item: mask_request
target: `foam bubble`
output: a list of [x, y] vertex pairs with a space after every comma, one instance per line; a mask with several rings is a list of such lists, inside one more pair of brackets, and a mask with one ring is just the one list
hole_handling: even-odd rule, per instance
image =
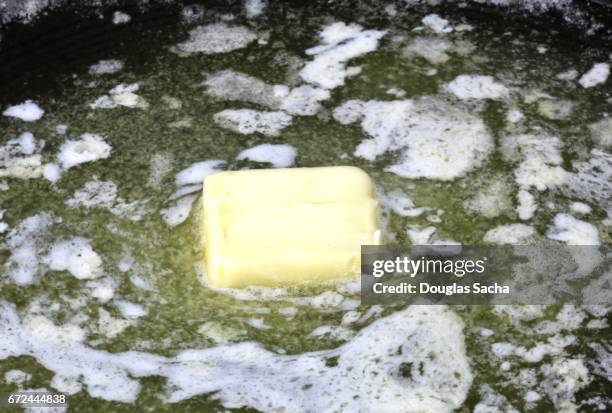
[[453, 31], [453, 29], [448, 20], [441, 17], [437, 14], [433, 13], [426, 16], [420, 21], [431, 30], [436, 33], [449, 33]]
[[481, 165], [493, 149], [493, 143], [490, 133], [482, 120], [463, 109], [433, 98], [423, 98], [418, 100], [384, 101], [349, 101], [334, 110], [334, 118], [346, 124], [361, 119], [362, 129], [372, 138], [362, 141], [355, 151], [355, 155], [372, 161], [385, 152], [401, 150], [399, 162], [385, 169], [402, 177], [450, 180], [459, 177]]
[[320, 102], [324, 100], [329, 99], [330, 95], [329, 91], [308, 85], [303, 85], [292, 89], [291, 89], [288, 95], [283, 98], [279, 108], [291, 114], [303, 116], [310, 116], [318, 113], [321, 108]]
[[57, 164], [53, 163], [46, 163], [43, 167], [42, 174], [44, 178], [53, 183], [57, 182], [60, 179], [61, 175], [61, 169]]
[[100, 257], [92, 248], [89, 240], [78, 236], [57, 241], [52, 245], [49, 254], [43, 259], [51, 270], [62, 271], [68, 271], [75, 277], [79, 279], [92, 279], [102, 276], [102, 261]]
[[[276, 356], [250, 343], [214, 348], [210, 350], [182, 352], [177, 358], [184, 362], [201, 362], [211, 357], [218, 365], [229, 359], [245, 360], [232, 368], [231, 364], [223, 369], [195, 372], [187, 377], [172, 373], [169, 381], [180, 389], [170, 394], [170, 401], [177, 401], [205, 392], [218, 391], [215, 397], [226, 406], [249, 406], [259, 410], [280, 409], [291, 412], [328, 410], [333, 411], [343, 410], [352, 411], [376, 406], [385, 411], [398, 406], [412, 410], [451, 411], [462, 402], [471, 381], [471, 375], [464, 356], [458, 320], [446, 310], [435, 307], [411, 307], [411, 308], [377, 321], [357, 334], [353, 340], [337, 349], [294, 356]], [[222, 376], [239, 378], [227, 388], [214, 385]], [[326, 359], [337, 359], [336, 367], [325, 367]], [[407, 377], [398, 368], [403, 362], [407, 363]], [[454, 353], [448, 346], [457, 344], [458, 353]], [[361, 371], [358, 378], [349, 371]], [[273, 397], [268, 391], [272, 388], [276, 390]], [[430, 317], [428, 322], [420, 324], [426, 317]], [[260, 366], [270, 366], [262, 370]], [[451, 359], [458, 355], [458, 360]], [[370, 341], [375, 337], [376, 343]], [[437, 356], [429, 357], [433, 353]]]
[[323, 42], [321, 45], [308, 49], [306, 53], [314, 56], [313, 60], [305, 64], [299, 74], [304, 81], [314, 84], [325, 89], [332, 89], [344, 84], [346, 78], [359, 72], [358, 68], [346, 68], [347, 62], [351, 59], [376, 50], [380, 38], [385, 35], [386, 31], [372, 30], [365, 30], [360, 26], [356, 24], [347, 25], [342, 22], [335, 22], [323, 28], [319, 35]]
[[610, 73], [610, 65], [607, 63], [596, 63], [589, 71], [582, 75], [578, 82], [581, 86], [585, 88], [589, 88], [605, 83]]
[[569, 214], [559, 213], [554, 217], [554, 225], [548, 230], [547, 237], [555, 240], [562, 241], [570, 245], [600, 245], [599, 235], [596, 227], [587, 222], [579, 220]]
[[428, 245], [433, 235], [437, 229], [432, 226], [422, 228], [409, 228], [407, 231], [408, 236], [414, 245]]
[[133, 83], [131, 84], [120, 84], [111, 89], [108, 95], [104, 95], [95, 100], [95, 101], [88, 106], [93, 109], [112, 109], [121, 106], [132, 108], [138, 108], [145, 109], [149, 107], [148, 102], [135, 93], [139, 88], [139, 83]]
[[5, 263], [6, 274], [16, 283], [22, 285], [30, 284], [42, 273], [39, 270], [39, 258], [44, 249], [47, 245], [47, 234], [55, 219], [50, 213], [40, 213], [24, 220], [7, 234], [7, 238], [6, 245], [10, 251], [11, 255]]
[[565, 71], [558, 73], [556, 76], [557, 79], [567, 81], [575, 80], [578, 76], [579, 74], [577, 70], [573, 69], [569, 69]]
[[262, 144], [242, 151], [236, 158], [238, 160], [243, 160], [247, 159], [256, 162], [269, 163], [278, 168], [284, 168], [289, 167], [294, 164], [297, 153], [296, 149], [290, 145], [286, 144]]
[[91, 291], [91, 296], [95, 298], [102, 303], [105, 303], [112, 299], [115, 293], [116, 285], [112, 278], [106, 277], [105, 278], [97, 279], [96, 280], [87, 282], [87, 286]]
[[321, 108], [320, 102], [330, 97], [329, 91], [308, 85], [302, 85], [291, 89], [284, 85], [270, 85], [255, 77], [243, 73], [230, 70], [223, 70], [210, 75], [204, 83], [210, 95], [228, 100], [252, 103], [264, 106], [271, 109], [280, 109], [292, 115], [308, 116], [316, 114]]
[[451, 82], [444, 86], [444, 89], [455, 95], [458, 98], [462, 100], [479, 99], [488, 99], [499, 100], [505, 98], [509, 95], [509, 90], [502, 84], [496, 81], [492, 76], [480, 75], [459, 75]]
[[43, 174], [42, 165], [42, 159], [39, 153], [45, 145], [45, 140], [36, 140], [31, 132], [24, 132], [16, 138], [8, 140], [6, 144], [0, 148], [0, 177], [11, 177], [25, 179], [39, 178]]
[[521, 220], [527, 220], [532, 218], [534, 214], [537, 209], [537, 204], [534, 196], [528, 191], [524, 189], [522, 189], [517, 193], [518, 203], [516, 210]]
[[565, 183], [568, 178], [568, 173], [560, 166], [562, 162], [561, 152], [562, 142], [558, 137], [541, 133], [531, 134], [512, 135], [504, 137], [502, 141], [502, 153], [507, 160], [521, 160], [514, 172], [517, 183], [525, 189], [531, 187], [541, 191], [558, 187]]
[[570, 208], [575, 212], [581, 214], [588, 214], [592, 212], [592, 210], [590, 206], [582, 202], [574, 202], [570, 204]]
[[178, 201], [171, 206], [160, 211], [164, 220], [169, 226], [173, 227], [178, 225], [185, 221], [188, 217], [190, 213], [192, 206], [193, 202], [197, 199], [198, 195], [190, 195], [179, 199]]
[[503, 225], [487, 231], [483, 239], [485, 242], [503, 245], [504, 244], [520, 245], [525, 243], [536, 234], [535, 229], [531, 226], [519, 223]]
[[109, 59], [105, 60], [101, 60], [94, 64], [89, 67], [89, 73], [93, 75], [100, 75], [117, 73], [123, 69], [124, 65], [122, 61], [115, 59]]
[[417, 208], [410, 197], [399, 190], [394, 190], [388, 193], [380, 193], [378, 197], [381, 205], [392, 210], [395, 213], [404, 217], [417, 217], [430, 208], [426, 207], [421, 207]]
[[111, 152], [111, 146], [104, 140], [102, 136], [97, 134], [86, 133], [81, 135], [79, 140], [68, 140], [64, 142], [60, 148], [60, 151], [57, 157], [59, 163], [63, 169], [68, 169], [80, 164], [108, 158]]
[[44, 114], [44, 110], [39, 107], [36, 103], [30, 100], [28, 100], [20, 104], [8, 107], [4, 110], [3, 115], [9, 117], [15, 117], [27, 122], [37, 121], [37, 120], [41, 119]]
[[116, 25], [125, 24], [131, 21], [131, 17], [129, 14], [119, 11], [115, 11], [113, 15], [112, 22]]
[[127, 319], [134, 319], [142, 317], [147, 315], [148, 311], [142, 306], [138, 304], [131, 302], [123, 300], [115, 300], [114, 302], [117, 307], [123, 316]]
[[608, 149], [612, 148], [612, 117], [607, 117], [600, 120], [589, 125], [589, 127], [593, 141], [597, 143], [600, 147]]
[[[135, 401], [142, 387], [136, 378], [155, 375], [167, 378], [167, 401], [173, 403], [200, 395], [210, 394], [227, 408], [248, 407], [262, 411], [281, 410], [291, 413], [304, 411], [378, 409], [393, 411], [398, 406], [414, 411], [451, 412], [463, 403], [472, 381], [472, 374], [465, 351], [461, 320], [445, 306], [413, 306], [376, 321], [362, 330], [349, 342], [335, 349], [287, 356], [275, 354], [252, 342], [222, 345], [206, 349], [185, 350], [170, 358], [133, 351], [114, 354], [90, 348], [83, 344], [79, 330], [71, 325], [57, 326], [47, 320], [36, 319], [34, 324], [26, 318], [21, 322], [14, 305], [1, 301], [0, 310], [0, 358], [28, 354], [57, 376], [80, 379], [92, 397], [129, 403]], [[328, 361], [334, 359], [336, 365], [330, 368]]]
[[256, 34], [245, 26], [229, 26], [225, 23], [215, 23], [204, 26], [199, 26], [191, 30], [189, 34], [189, 40], [178, 44], [171, 49], [176, 53], [183, 54], [200, 53], [207, 54], [226, 53], [246, 47], [257, 38]]
[[65, 201], [65, 204], [71, 208], [80, 207], [90, 208], [95, 207], [103, 208], [118, 216], [124, 216], [133, 221], [137, 221], [141, 220], [144, 213], [143, 206], [141, 201], [127, 202], [117, 196], [117, 187], [112, 181], [100, 181], [95, 179], [86, 183], [82, 189], [75, 191], [73, 197]]
[[224, 165], [226, 161], [218, 160], [209, 160], [194, 163], [177, 174], [175, 178], [175, 182], [177, 186], [192, 184], [201, 184], [206, 176], [221, 170], [222, 165]]
[[248, 109], [240, 109], [238, 110], [226, 110], [219, 112], [214, 115], [214, 121], [221, 126], [241, 134], [261, 133], [268, 136], [275, 136], [279, 135], [280, 131], [291, 124], [292, 120], [291, 116], [279, 111], [271, 112], [264, 112]]
[[4, 376], [6, 384], [16, 384], [20, 385], [30, 380], [32, 376], [24, 371], [14, 369], [6, 372]]
[[425, 59], [430, 63], [436, 65], [445, 63], [451, 58], [447, 52], [452, 48], [452, 44], [449, 40], [433, 37], [419, 37], [415, 39], [403, 49], [403, 52], [409, 56], [414, 55], [419, 56]]
[[595, 203], [601, 208], [607, 210], [609, 215], [612, 215], [612, 154], [594, 148], [590, 153], [590, 157], [586, 160], [573, 160], [572, 165], [575, 172], [569, 175], [566, 185], [561, 190], [569, 196]]
[[511, 202], [509, 189], [505, 181], [497, 180], [487, 185], [472, 198], [468, 200], [464, 203], [464, 207], [468, 210], [479, 214], [488, 218], [493, 218], [498, 216], [509, 210]]
[[252, 18], [260, 16], [264, 11], [267, 6], [267, 2], [264, 0], [245, 0], [244, 5], [247, 18]]

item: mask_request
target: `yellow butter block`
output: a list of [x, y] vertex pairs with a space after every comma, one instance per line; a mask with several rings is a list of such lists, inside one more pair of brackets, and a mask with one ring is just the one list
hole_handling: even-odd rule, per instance
[[333, 167], [247, 170], [222, 172], [207, 176], [204, 181], [202, 226], [208, 280], [211, 286], [237, 288], [253, 285], [276, 286], [353, 277], [360, 272], [360, 245], [380, 244], [381, 234], [378, 223], [378, 203], [375, 197], [372, 181], [366, 173], [355, 167]]

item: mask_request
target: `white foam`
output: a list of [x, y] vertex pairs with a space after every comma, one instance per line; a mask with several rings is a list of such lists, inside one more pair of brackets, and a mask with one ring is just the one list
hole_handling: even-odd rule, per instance
[[417, 208], [411, 198], [400, 190], [394, 190], [387, 193], [382, 193], [378, 195], [379, 200], [382, 206], [390, 209], [397, 214], [404, 217], [417, 217], [430, 208], [426, 207], [421, 207]]
[[557, 79], [567, 81], [575, 80], [578, 76], [579, 74], [577, 70], [573, 69], [569, 69], [565, 71], [557, 74], [556, 77]]
[[42, 174], [44, 178], [53, 183], [57, 182], [61, 177], [61, 169], [57, 164], [53, 163], [46, 163], [43, 167]]
[[209, 160], [194, 163], [177, 174], [175, 178], [175, 182], [177, 186], [192, 184], [201, 184], [206, 176], [219, 171], [226, 162], [221, 160]]
[[16, 283], [20, 285], [24, 285], [31, 284], [42, 272], [39, 267], [39, 258], [42, 252], [47, 245], [46, 239], [47, 233], [55, 219], [50, 213], [40, 213], [24, 220], [8, 233], [6, 244], [11, 254], [4, 266], [7, 275]]
[[424, 17], [421, 21], [424, 25], [436, 33], [449, 33], [453, 31], [453, 29], [448, 20], [441, 17], [437, 14], [433, 13], [428, 15]]
[[247, 18], [252, 18], [260, 16], [264, 11], [267, 6], [267, 2], [264, 0], [245, 0], [244, 5]]
[[534, 214], [537, 209], [537, 204], [534, 196], [528, 191], [524, 189], [522, 189], [517, 193], [518, 203], [516, 210], [521, 220], [528, 220], [532, 218]]
[[101, 60], [94, 64], [89, 67], [89, 73], [93, 75], [98, 75], [111, 74], [116, 73], [122, 70], [125, 64], [120, 60], [114, 59], [108, 59], [106, 60]]
[[302, 85], [291, 89], [284, 85], [270, 85], [257, 78], [244, 73], [227, 70], [223, 70], [210, 75], [204, 83], [210, 95], [228, 100], [252, 103], [264, 106], [271, 109], [280, 109], [292, 115], [308, 116], [316, 114], [321, 108], [320, 102], [330, 97], [329, 91], [309, 85]]
[[65, 201], [65, 204], [71, 208], [80, 207], [90, 208], [95, 207], [106, 209], [115, 215], [119, 216], [123, 216], [133, 221], [140, 221], [144, 215], [143, 202], [136, 201], [128, 203], [121, 198], [117, 196], [117, 186], [111, 181], [101, 181], [94, 179], [86, 183], [82, 189], [75, 191], [73, 197]]
[[510, 123], [515, 124], [521, 122], [525, 117], [523, 113], [518, 109], [517, 108], [513, 108], [508, 111], [506, 115], [506, 120]]
[[448, 40], [435, 37], [418, 37], [411, 41], [402, 51], [409, 56], [414, 55], [419, 56], [425, 59], [431, 64], [436, 65], [445, 63], [451, 58], [447, 52], [452, 48], [452, 43]]
[[13, 177], [23, 179], [39, 178], [42, 174], [42, 164], [40, 155], [33, 155], [26, 157], [19, 157], [9, 158], [0, 165], [0, 177]]
[[547, 237], [555, 240], [562, 241], [570, 245], [599, 245], [600, 243], [598, 231], [596, 227], [587, 222], [579, 220], [569, 214], [559, 213], [554, 217], [554, 225], [548, 230]]
[[81, 237], [72, 237], [57, 241], [52, 245], [49, 254], [43, 259], [51, 270], [62, 271], [68, 271], [75, 277], [79, 279], [92, 279], [102, 276], [102, 261], [100, 257], [92, 248], [89, 240]]
[[541, 385], [545, 392], [560, 412], [575, 412], [579, 411], [579, 407], [574, 403], [574, 397], [576, 393], [587, 385], [591, 380], [589, 370], [581, 358], [562, 358], [553, 359], [551, 363], [542, 366], [541, 370], [544, 380]]
[[241, 134], [246, 134], [261, 133], [268, 136], [275, 136], [279, 135], [280, 131], [292, 123], [292, 117], [281, 111], [269, 112], [265, 112], [248, 109], [240, 109], [238, 110], [226, 110], [219, 112], [214, 115], [214, 121], [221, 126]]
[[102, 303], [105, 303], [111, 300], [114, 296], [116, 287], [115, 283], [112, 278], [108, 277], [102, 278], [87, 282], [87, 286], [91, 291], [91, 296], [95, 298]]
[[509, 210], [511, 202], [509, 189], [506, 183], [500, 180], [496, 180], [487, 185], [472, 198], [464, 202], [464, 207], [468, 210], [479, 214], [488, 218], [493, 218], [498, 216]]
[[414, 245], [428, 245], [433, 235], [437, 229], [432, 226], [427, 227], [419, 229], [420, 228], [409, 228], [407, 231], [408, 236]]
[[[21, 322], [14, 305], [0, 301], [0, 358], [29, 354], [47, 369], [62, 377], [80, 378], [91, 397], [124, 402], [134, 402], [142, 387], [136, 378], [155, 375], [167, 378], [166, 400], [172, 403], [208, 394], [227, 408], [248, 407], [261, 411], [280, 410], [290, 413], [317, 411], [351, 411], [366, 410], [395, 411], [398, 406], [413, 411], [451, 412], [463, 403], [472, 381], [472, 374], [464, 345], [461, 320], [445, 306], [413, 306], [376, 321], [362, 330], [349, 342], [335, 349], [287, 356], [275, 354], [252, 342], [222, 345], [206, 349], [185, 350], [170, 358], [135, 351], [115, 353], [92, 349], [83, 344], [77, 330], [71, 326], [56, 326], [49, 322], [30, 323]], [[337, 361], [332, 368], [326, 365], [329, 358]]]
[[194, 21], [200, 19], [204, 14], [205, 8], [200, 4], [195, 3], [193, 4], [184, 5], [181, 11], [181, 14], [184, 19], [188, 21]]
[[555, 136], [548, 135], [543, 133], [531, 134], [513, 135], [504, 137], [502, 141], [502, 153], [507, 160], [520, 160], [519, 164], [514, 173], [517, 183], [524, 189], [533, 187], [540, 191], [557, 187], [565, 183], [568, 178], [568, 173], [561, 167], [562, 159], [561, 155], [562, 141]]
[[117, 187], [113, 182], [109, 181], [92, 180], [86, 183], [82, 189], [76, 191], [72, 198], [65, 201], [65, 204], [71, 207], [83, 206], [87, 208], [95, 206], [110, 208], [114, 203], [117, 197]]
[[88, 106], [93, 109], [112, 109], [121, 106], [133, 108], [147, 109], [149, 105], [147, 101], [135, 93], [139, 88], [139, 83], [133, 83], [131, 84], [120, 84], [111, 89], [108, 95], [104, 95], [95, 100], [95, 101]]
[[11, 177], [23, 179], [28, 179], [39, 178], [43, 172], [40, 152], [45, 144], [45, 140], [36, 140], [31, 132], [24, 132], [16, 138], [8, 140], [5, 145], [0, 147], [0, 177]]
[[573, 102], [566, 100], [542, 100], [538, 102], [538, 112], [543, 116], [549, 119], [555, 120], [559, 120], [567, 118], [572, 115], [574, 106]]
[[452, 81], [444, 86], [444, 89], [453, 94], [458, 98], [462, 100], [479, 99], [487, 99], [500, 100], [509, 96], [509, 90], [504, 85], [496, 81], [494, 77], [483, 75], [459, 75]]
[[39, 107], [36, 103], [30, 100], [28, 100], [20, 104], [8, 107], [4, 110], [3, 115], [9, 117], [15, 117], [27, 122], [37, 121], [37, 120], [41, 119], [44, 114], [44, 110]]
[[503, 225], [487, 231], [483, 239], [485, 242], [503, 245], [504, 244], [520, 245], [525, 243], [536, 234], [535, 229], [531, 226], [519, 223]]
[[589, 205], [582, 202], [574, 202], [570, 204], [570, 208], [575, 212], [581, 214], [589, 214], [593, 211]]
[[569, 175], [566, 184], [562, 189], [564, 193], [568, 196], [597, 204], [601, 208], [607, 211], [609, 216], [612, 216], [612, 155], [599, 149], [592, 149], [587, 160], [573, 160], [572, 167], [575, 172]]
[[603, 148], [610, 149], [612, 148], [612, 117], [605, 117], [600, 120], [589, 125], [589, 127], [593, 141]]
[[209, 75], [203, 84], [207, 87], [207, 91], [210, 95], [232, 101], [239, 101], [253, 103], [272, 108], [278, 108], [281, 104], [282, 100], [288, 93], [288, 87], [280, 85], [270, 85], [259, 79], [244, 73], [238, 72], [231, 70], [223, 70]]
[[292, 166], [294, 164], [297, 154], [297, 150], [289, 144], [262, 144], [242, 151], [236, 158], [238, 160], [243, 160], [247, 159], [255, 162], [268, 163], [277, 168], [284, 168]]
[[5, 211], [7, 210], [1, 209], [0, 208], [0, 234], [6, 232], [8, 229], [8, 224], [2, 221], [1, 220], [3, 219]]
[[144, 316], [148, 314], [148, 311], [141, 305], [131, 302], [123, 300], [115, 300], [114, 302], [117, 307], [123, 316], [127, 319], [136, 319]]
[[185, 221], [188, 217], [190, 213], [193, 202], [197, 199], [198, 195], [190, 195], [179, 199], [176, 203], [169, 207], [165, 208], [160, 211], [164, 220], [169, 226], [173, 227], [178, 225]]
[[32, 376], [30, 374], [20, 370], [14, 369], [6, 372], [4, 376], [6, 384], [18, 384], [20, 385], [30, 380]]
[[331, 94], [327, 90], [307, 85], [303, 85], [292, 89], [291, 89], [288, 95], [283, 98], [279, 108], [291, 114], [303, 116], [310, 116], [319, 112], [321, 108], [320, 102], [329, 98]]
[[63, 169], [68, 169], [80, 164], [108, 158], [111, 153], [111, 146], [106, 142], [102, 136], [97, 134], [86, 133], [81, 135], [79, 140], [66, 140], [61, 146], [57, 158], [60, 165]]
[[607, 63], [595, 63], [591, 69], [584, 74], [582, 76], [578, 81], [581, 86], [585, 88], [590, 88], [602, 84], [606, 82], [610, 73], [610, 65]]
[[191, 30], [189, 34], [189, 40], [178, 44], [171, 49], [176, 53], [183, 54], [200, 53], [207, 54], [226, 53], [246, 47], [257, 38], [256, 34], [245, 26], [229, 26], [225, 23], [215, 23], [204, 26], [199, 26]]
[[123, 332], [127, 328], [132, 324], [127, 320], [112, 317], [109, 312], [103, 309], [104, 308], [99, 308], [98, 313], [98, 329], [105, 337], [110, 338], [114, 338]]
[[116, 25], [125, 24], [131, 21], [131, 17], [129, 14], [119, 11], [115, 11], [113, 15], [112, 22]]
[[484, 162], [493, 148], [492, 136], [481, 119], [460, 108], [432, 98], [423, 98], [418, 100], [382, 101], [348, 101], [334, 111], [334, 118], [342, 123], [349, 123], [361, 119], [361, 127], [371, 138], [361, 142], [355, 151], [355, 155], [372, 161], [387, 151], [400, 151], [400, 160], [385, 169], [402, 177], [450, 180], [459, 177], [479, 166]]
[[324, 27], [319, 35], [323, 42], [321, 45], [306, 50], [306, 54], [314, 56], [313, 60], [305, 64], [299, 74], [301, 78], [305, 81], [326, 89], [332, 89], [344, 84], [346, 78], [359, 72], [358, 68], [351, 67], [347, 68], [347, 62], [351, 59], [371, 52], [377, 49], [379, 40], [387, 31], [365, 30], [360, 26], [356, 24], [347, 25], [342, 22], [336, 22]]

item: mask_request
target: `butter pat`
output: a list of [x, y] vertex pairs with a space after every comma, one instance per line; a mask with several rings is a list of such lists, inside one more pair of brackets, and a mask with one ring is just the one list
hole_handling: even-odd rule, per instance
[[222, 172], [207, 176], [204, 182], [202, 227], [208, 280], [211, 286], [237, 288], [253, 285], [281, 286], [353, 277], [360, 272], [360, 245], [380, 244], [381, 234], [378, 223], [378, 206], [372, 182], [366, 173], [355, 167], [331, 167], [247, 170]]

